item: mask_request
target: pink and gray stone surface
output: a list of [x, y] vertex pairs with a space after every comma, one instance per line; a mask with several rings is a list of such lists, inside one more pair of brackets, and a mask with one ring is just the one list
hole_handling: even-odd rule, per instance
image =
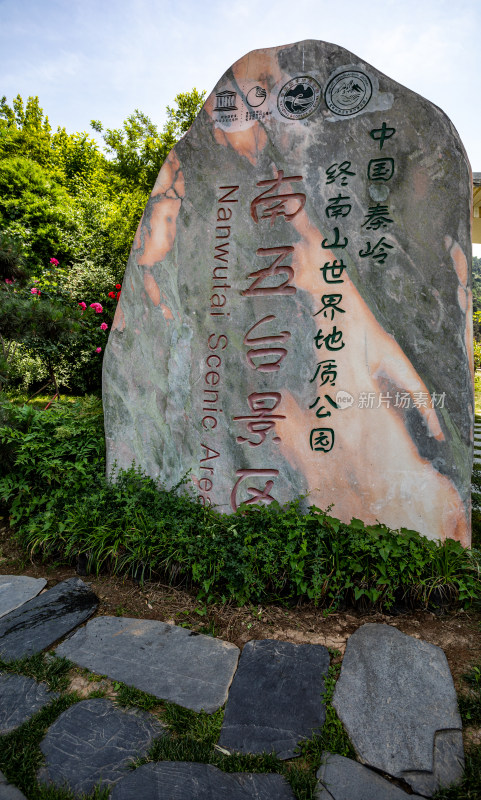
[[322, 645], [296, 644], [274, 640], [249, 641], [244, 647], [228, 697], [219, 742], [220, 746], [232, 752], [255, 754], [264, 752], [273, 753], [280, 759], [288, 759], [300, 754], [299, 745], [301, 741], [319, 733], [325, 720], [325, 708], [322, 698], [325, 689], [324, 682], [329, 666], [329, 652]]
[[429, 537], [470, 543], [470, 482], [473, 428], [473, 379], [470, 268], [471, 169], [457, 132], [441, 109], [386, 76], [354, 54], [333, 44], [312, 40], [248, 53], [223, 74], [188, 133], [172, 150], [160, 172], [136, 234], [104, 360], [104, 391], [108, 468], [129, 468], [133, 461], [170, 487], [188, 472], [201, 501], [229, 513], [244, 503], [285, 501], [309, 492], [309, 501], [347, 521], [354, 517], [417, 530]]
[[94, 619], [57, 647], [56, 653], [81, 666], [132, 686], [158, 697], [196, 711], [214, 712], [225, 703], [239, 657], [239, 649], [234, 645], [209, 636], [198, 634], [184, 628], [153, 620], [142, 620], [102, 616]]
[[349, 637], [333, 699], [333, 705], [362, 763], [402, 780], [419, 794], [430, 796], [440, 789], [461, 782], [464, 770], [464, 755], [461, 720], [458, 709], [455, 689], [445, 654], [439, 647], [406, 635], [390, 625], [377, 624], [365, 624]]

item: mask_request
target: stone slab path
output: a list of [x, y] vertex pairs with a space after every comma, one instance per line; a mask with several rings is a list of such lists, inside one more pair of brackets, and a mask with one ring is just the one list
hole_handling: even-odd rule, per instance
[[61, 714], [49, 729], [40, 746], [45, 758], [45, 765], [38, 773], [38, 783], [57, 786], [66, 785], [76, 794], [92, 792], [96, 785], [111, 786], [127, 775], [132, 761], [146, 755], [153, 741], [166, 733], [154, 715], [131, 709], [120, 709], [107, 699], [95, 698], [79, 702]]
[[57, 693], [50, 692], [47, 687], [31, 678], [20, 675], [8, 673], [0, 673], [0, 734], [6, 734], [16, 729], [53, 700], [58, 697]]
[[176, 626], [152, 620], [141, 620], [103, 616], [94, 619], [56, 649], [57, 655], [64, 656], [75, 663], [96, 672], [126, 683], [160, 698], [196, 711], [214, 712], [225, 703], [229, 687], [236, 669], [240, 651], [235, 645]]
[[321, 757], [323, 762], [317, 773], [317, 777], [319, 782], [316, 800], [409, 800], [422, 800], [421, 796], [407, 793], [372, 770], [361, 764], [345, 757], [324, 752]]
[[44, 578], [38, 579], [26, 576], [0, 576], [0, 617], [2, 617], [21, 605], [38, 595], [46, 585], [47, 582]]
[[[96, 610], [97, 598], [80, 579], [69, 579], [0, 618], [0, 651], [6, 660], [41, 651], [71, 633], [55, 651], [80, 665], [188, 708], [212, 713], [227, 701], [219, 743], [220, 750], [253, 754], [264, 751], [285, 759], [297, 756], [296, 746], [321, 728], [325, 715], [322, 698], [329, 661], [327, 650], [319, 645], [299, 645], [271, 640], [247, 642], [239, 662], [239, 648], [215, 638], [196, 634], [184, 628], [149, 620], [97, 617], [72, 634]], [[325, 752], [318, 775], [317, 800], [418, 800], [462, 779], [464, 760], [461, 726], [453, 683], [445, 655], [439, 648], [404, 634], [389, 625], [364, 624], [349, 638], [333, 702], [361, 762]], [[168, 734], [154, 714], [121, 708], [108, 699], [93, 698], [75, 703], [52, 723], [40, 745], [45, 760], [37, 775], [40, 784], [70, 787], [75, 796], [101, 785], [111, 788], [111, 800], [293, 800], [295, 794], [280, 774], [225, 773], [211, 765], [170, 761], [152, 762], [132, 770], [132, 762], [146, 755], [155, 740]], [[32, 679], [3, 671], [0, 675], [0, 734], [15, 730], [58, 696]], [[0, 800], [24, 800], [23, 795], [0, 775]], [[8, 606], [8, 584], [15, 594], [14, 582], [4, 581]]]
[[288, 784], [282, 776], [275, 774], [225, 773], [211, 765], [180, 762], [158, 762], [142, 766], [119, 783], [112, 793], [111, 800], [174, 800], [295, 800], [295, 796]]
[[274, 752], [280, 760], [294, 757], [300, 741], [304, 738], [311, 738], [313, 731], [319, 732], [325, 720], [325, 709], [321, 698], [324, 691], [324, 679], [329, 669], [329, 654], [326, 648], [320, 645], [300, 644], [270, 640], [248, 642], [244, 647], [227, 701], [219, 744], [231, 752], [250, 753]]
[[98, 599], [82, 580], [76, 578], [72, 578], [57, 584], [54, 588], [27, 602], [4, 616], [0, 620], [0, 657], [5, 660], [18, 659], [38, 653], [49, 647], [59, 639], [86, 620], [97, 610]]
[[442, 786], [460, 781], [464, 770], [464, 756], [461, 723], [454, 686], [445, 654], [440, 648], [407, 635], [388, 625], [376, 624], [364, 624], [348, 640], [340, 675], [333, 698], [333, 705], [344, 725], [359, 758], [364, 763], [405, 781], [417, 792], [430, 796]]

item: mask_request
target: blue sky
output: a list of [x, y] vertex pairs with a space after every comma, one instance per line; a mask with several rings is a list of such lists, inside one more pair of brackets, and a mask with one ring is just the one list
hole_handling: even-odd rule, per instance
[[118, 126], [137, 107], [162, 125], [166, 107], [178, 92], [194, 88], [211, 90], [222, 74], [235, 60], [254, 48], [284, 44], [313, 37], [345, 46], [383, 72], [439, 105], [449, 116], [463, 140], [474, 171], [481, 171], [481, 103], [479, 45], [481, 38], [481, 0], [336, 0], [125, 0], [0, 0], [0, 92], [10, 101], [18, 92], [24, 96], [37, 95], [54, 128], [61, 123], [70, 131], [89, 130], [90, 118], [100, 119], [108, 128]]

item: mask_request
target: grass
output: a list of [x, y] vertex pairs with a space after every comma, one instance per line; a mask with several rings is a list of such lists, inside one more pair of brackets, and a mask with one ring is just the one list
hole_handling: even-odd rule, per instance
[[[441, 547], [412, 531], [391, 531], [383, 525], [367, 526], [356, 520], [349, 527], [316, 508], [301, 516], [294, 503], [286, 512], [274, 506], [226, 519], [173, 492], [163, 490], [135, 470], [125, 474], [119, 486], [111, 486], [104, 480], [99, 401], [93, 400], [61, 404], [47, 417], [31, 407], [20, 413], [11, 438], [4, 442], [8, 470], [3, 480], [3, 495], [16, 516], [20, 537], [29, 551], [36, 550], [49, 559], [71, 559], [83, 552], [92, 570], [113, 569], [148, 578], [151, 562], [174, 583], [180, 579], [197, 590], [204, 609], [219, 599], [239, 602], [295, 602], [304, 596], [330, 609], [347, 602], [387, 608], [398, 597], [423, 604], [443, 604], [443, 594], [457, 603], [480, 601], [479, 563], [453, 542]], [[278, 772], [289, 781], [297, 800], [314, 800], [317, 770], [324, 750], [351, 758], [356, 755], [331, 702], [340, 666], [332, 665], [325, 684], [326, 720], [321, 732], [300, 745], [298, 758], [283, 763], [271, 755], [228, 755], [216, 746], [223, 717], [222, 709], [212, 715], [195, 713], [115, 681], [116, 704], [156, 714], [170, 734], [156, 741], [142, 763], [166, 759], [211, 764], [227, 772]], [[68, 691], [69, 661], [42, 655], [10, 663], [0, 662], [0, 670], [23, 674], [44, 682], [60, 696], [16, 731], [1, 738], [0, 770], [32, 800], [73, 800], [71, 792], [38, 786], [35, 775], [43, 758], [39, 746], [49, 725], [80, 697]], [[437, 794], [441, 800], [478, 800], [481, 795], [481, 747], [472, 746], [466, 756], [466, 771], [462, 785]], [[481, 665], [474, 666], [466, 676], [466, 692], [460, 693], [459, 702], [464, 725], [481, 724]], [[473, 545], [481, 548], [481, 469], [473, 471]], [[481, 413], [481, 376], [477, 376], [476, 412]], [[96, 690], [93, 679], [91, 696], [105, 696], [105, 690]], [[105, 800], [108, 793], [96, 791], [94, 800]], [[208, 625], [205, 633], [216, 633]]]
[[[327, 707], [326, 721], [321, 734], [303, 742], [299, 749], [299, 757], [290, 761], [281, 761], [271, 754], [253, 755], [228, 754], [217, 746], [224, 713], [223, 708], [210, 715], [203, 712], [198, 713], [160, 700], [156, 697], [119, 682], [112, 683], [116, 695], [115, 702], [122, 707], [132, 707], [155, 714], [165, 726], [168, 735], [155, 741], [146, 757], [137, 761], [135, 767], [152, 761], [169, 760], [210, 764], [226, 772], [278, 773], [284, 776], [291, 786], [297, 800], [313, 800], [315, 796], [316, 775], [323, 749], [353, 756], [352, 747], [331, 705], [332, 694], [339, 669], [338, 665], [330, 668], [324, 695]], [[68, 691], [68, 672], [72, 665], [65, 659], [42, 655], [11, 662], [1, 662], [1, 671], [20, 673], [47, 682], [50, 688], [60, 691], [61, 695], [17, 730], [1, 738], [0, 767], [7, 779], [24, 792], [28, 800], [73, 800], [74, 795], [68, 791], [38, 785], [35, 777], [43, 758], [39, 746], [48, 728], [60, 714], [80, 699], [77, 694]], [[107, 800], [108, 792], [97, 789], [91, 800]], [[95, 691], [96, 676], [84, 670], [92, 679], [91, 697], [104, 695]]]
[[[331, 702], [340, 667], [339, 663], [330, 666], [325, 685], [326, 720], [321, 733], [301, 743], [298, 758], [283, 762], [270, 754], [252, 755], [228, 754], [216, 745], [223, 719], [223, 708], [211, 715], [190, 711], [118, 682], [112, 684], [117, 693], [116, 702], [123, 707], [133, 707], [149, 712], [154, 712], [167, 728], [167, 735], [155, 741], [146, 757], [135, 762], [135, 769], [146, 763], [167, 760], [210, 764], [225, 772], [278, 773], [288, 781], [297, 800], [315, 800], [316, 776], [324, 750], [355, 759], [355, 753]], [[36, 656], [30, 659], [0, 665], [3, 670], [18, 672], [41, 679], [48, 679], [50, 685], [62, 691], [61, 697], [42, 710], [15, 732], [2, 737], [0, 752], [0, 768], [9, 780], [21, 789], [29, 800], [74, 800], [74, 795], [69, 791], [39, 786], [34, 775], [43, 761], [39, 746], [48, 728], [61, 713], [79, 700], [78, 695], [65, 691], [65, 683], [60, 683], [70, 666], [66, 660], [53, 657]], [[462, 785], [436, 793], [436, 800], [478, 800], [481, 795], [481, 748], [472, 748], [466, 755], [466, 770]], [[481, 665], [472, 668], [465, 678], [467, 686], [471, 687], [471, 695], [460, 695], [460, 704], [464, 722], [470, 724], [479, 719], [481, 708]], [[93, 800], [107, 800], [109, 792], [98, 789], [89, 797]], [[96, 676], [92, 675], [93, 687]]]
[[69, 682], [68, 673], [72, 665], [67, 659], [54, 656], [48, 656], [41, 653], [32, 656], [8, 662], [5, 662], [0, 659], [0, 671], [6, 671], [22, 675], [33, 678], [39, 682], [45, 682], [51, 692], [60, 692], [66, 690]]
[[475, 414], [481, 416], [481, 371], [475, 371], [475, 377], [474, 386], [475, 390], [474, 394], [475, 398]]
[[481, 553], [465, 550], [451, 538], [442, 545], [408, 529], [392, 530], [383, 524], [367, 525], [355, 518], [348, 524], [313, 506], [304, 514], [299, 499], [282, 508], [275, 502], [267, 507], [250, 507], [232, 515], [221, 514], [193, 500], [183, 486], [166, 489], [135, 468], [119, 473], [115, 482], [106, 481], [102, 407], [98, 397], [72, 403], [58, 403], [46, 413], [27, 406], [0, 405], [5, 424], [0, 424], [0, 499], [7, 505], [19, 542], [28, 553], [51, 561], [72, 563], [81, 557], [88, 571], [130, 575], [141, 581], [160, 578], [165, 582], [193, 589], [203, 603], [234, 601], [236, 605], [267, 603], [296, 603], [305, 598], [328, 610], [351, 606], [389, 610], [395, 602], [413, 606], [464, 606], [481, 601]]

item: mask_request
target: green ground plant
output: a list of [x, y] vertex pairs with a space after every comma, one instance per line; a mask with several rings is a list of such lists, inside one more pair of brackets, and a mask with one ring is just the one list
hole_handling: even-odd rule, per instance
[[367, 526], [357, 519], [346, 525], [332, 515], [312, 506], [303, 514], [297, 501], [283, 508], [278, 505], [240, 509], [235, 515], [223, 515], [193, 500], [185, 485], [170, 491], [134, 468], [118, 474], [115, 482], [106, 481], [101, 402], [95, 397], [74, 403], [59, 403], [45, 412], [26, 406], [7, 406], [5, 423], [0, 429], [0, 498], [8, 508], [18, 539], [29, 554], [71, 562], [82, 556], [89, 571], [130, 575], [141, 581], [157, 577], [193, 589], [204, 603], [233, 601], [238, 605], [267, 602], [295, 603], [305, 599], [330, 609], [352, 606], [388, 609], [399, 602], [413, 606], [462, 605], [466, 607], [481, 600], [480, 552], [466, 549], [452, 539], [442, 544], [408, 530], [393, 531], [381, 524]]
[[[481, 746], [471, 744], [466, 753], [465, 773], [461, 785], [438, 792], [435, 796], [435, 800], [477, 800], [481, 795]], [[481, 722], [481, 664], [473, 665], [467, 674], [463, 676], [467, 688], [458, 695], [458, 700], [463, 726], [479, 726]]]
[[[48, 378], [57, 392], [57, 384], [79, 392], [100, 391], [102, 352], [106, 335], [99, 330], [100, 322], [110, 325], [109, 293], [121, 281], [136, 229], [158, 172], [170, 150], [190, 126], [201, 107], [205, 93], [195, 90], [175, 96], [173, 108], [167, 107], [167, 121], [161, 132], [146, 115], [137, 110], [126, 119], [121, 128], [104, 130], [100, 121], [94, 121], [92, 127], [103, 136], [106, 152], [102, 152], [97, 142], [86, 132], [67, 133], [63, 127], [53, 132], [36, 96], [25, 101], [18, 94], [10, 105], [5, 97], [0, 99], [0, 386], [5, 383], [35, 390]], [[92, 326], [88, 317], [91, 302], [100, 302], [106, 313]], [[57, 276], [51, 276], [51, 261], [61, 264]], [[86, 313], [79, 319], [78, 303], [86, 303]]]

